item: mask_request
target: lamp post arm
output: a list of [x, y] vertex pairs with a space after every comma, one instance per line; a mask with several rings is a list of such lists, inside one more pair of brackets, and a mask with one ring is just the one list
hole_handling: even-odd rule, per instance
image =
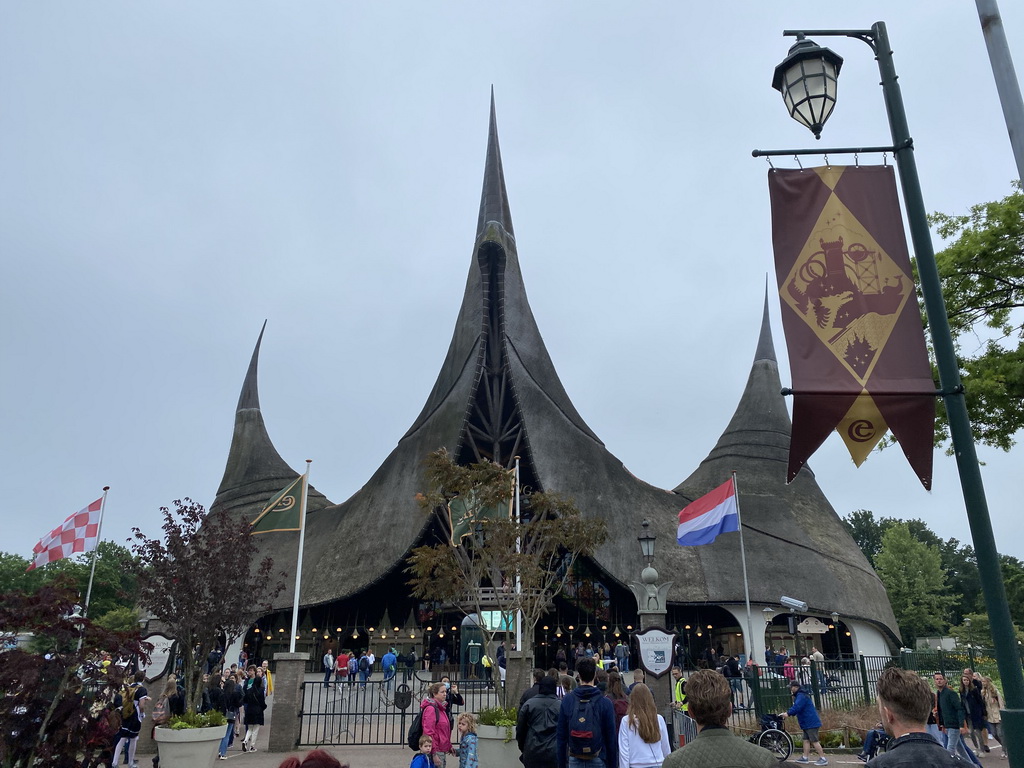
[[847, 37], [860, 40], [869, 46], [877, 53], [876, 46], [875, 30], [873, 26], [870, 30], [783, 30], [783, 36], [840, 37]]
[[969, 523], [972, 534], [986, 607], [989, 614], [998, 663], [1008, 709], [1004, 716], [1008, 724], [1005, 730], [1012, 743], [1009, 752], [1017, 766], [1024, 766], [1024, 680], [1018, 654], [981, 474], [935, 258], [906, 115], [885, 24], [877, 21], [871, 28], [893, 143], [897, 148], [896, 158], [931, 336]]

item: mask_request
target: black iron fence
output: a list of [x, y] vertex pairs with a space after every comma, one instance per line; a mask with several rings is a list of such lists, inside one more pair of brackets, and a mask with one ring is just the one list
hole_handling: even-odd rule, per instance
[[[332, 681], [326, 684], [318, 681], [306, 681], [302, 685], [299, 745], [405, 745], [408, 731], [432, 681], [430, 672], [421, 670], [414, 673], [402, 671], [388, 680], [383, 679]], [[461, 711], [476, 712], [499, 704], [496, 681], [489, 688], [486, 679], [453, 680], [451, 691], [461, 697], [463, 704], [453, 703], [451, 708], [452, 722]]]

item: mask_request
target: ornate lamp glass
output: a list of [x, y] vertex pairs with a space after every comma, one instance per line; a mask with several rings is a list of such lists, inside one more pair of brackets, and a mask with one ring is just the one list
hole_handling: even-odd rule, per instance
[[642, 524], [643, 531], [638, 537], [638, 541], [646, 564], [649, 565], [653, 562], [656, 537], [657, 536], [649, 531], [649, 521], [645, 519]]
[[772, 84], [782, 95], [790, 116], [811, 130], [816, 139], [820, 139], [822, 129], [832, 112], [836, 102], [837, 80], [843, 59], [828, 48], [824, 48], [798, 34], [797, 41], [791, 48], [785, 60], [776, 67]]

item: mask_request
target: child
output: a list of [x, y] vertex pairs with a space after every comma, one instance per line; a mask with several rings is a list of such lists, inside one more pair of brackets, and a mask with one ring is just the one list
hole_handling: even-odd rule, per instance
[[459, 768], [479, 768], [477, 750], [478, 738], [476, 732], [476, 716], [471, 713], [463, 713], [458, 716], [457, 725], [460, 738], [459, 745]]
[[409, 768], [433, 768], [430, 757], [433, 745], [431, 736], [427, 735], [422, 735], [418, 742], [419, 750], [412, 760]]

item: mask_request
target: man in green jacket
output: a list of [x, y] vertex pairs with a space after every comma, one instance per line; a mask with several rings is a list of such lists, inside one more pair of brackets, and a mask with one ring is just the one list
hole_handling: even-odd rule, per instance
[[961, 743], [961, 735], [966, 735], [965, 713], [961, 699], [958, 693], [949, 688], [945, 676], [940, 672], [935, 672], [934, 677], [936, 687], [937, 719], [941, 731], [945, 733], [947, 740], [946, 748], [952, 754], [956, 755]]
[[731, 766], [744, 766], [748, 768], [772, 768], [777, 762], [773, 752], [753, 744], [734, 734], [726, 724], [732, 713], [731, 690], [727, 679], [714, 670], [699, 670], [690, 677], [686, 684], [686, 706], [690, 716], [697, 721], [698, 735], [695, 739], [665, 758], [662, 768], [725, 768]]

